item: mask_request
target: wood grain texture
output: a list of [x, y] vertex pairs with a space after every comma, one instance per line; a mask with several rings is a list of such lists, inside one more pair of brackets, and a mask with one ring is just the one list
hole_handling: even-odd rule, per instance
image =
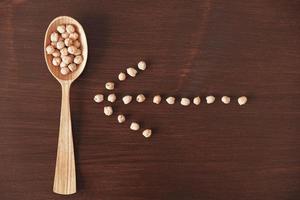
[[61, 82], [62, 90], [62, 98], [60, 119], [60, 123], [58, 143], [56, 163], [55, 171], [53, 188], [53, 192], [60, 194], [67, 195], [76, 193], [76, 179], [74, 151], [72, 128], [70, 108], [70, 91], [71, 83], [64, 81]]
[[[199, 1], [107, 1], [69, 1], [5, 0], [0, 2], [0, 56], [1, 60], [0, 87], [0, 200], [57, 200], [69, 198], [76, 200], [104, 199], [131, 200], [158, 199], [217, 200], [296, 200], [300, 199], [300, 100], [300, 54], [300, 24], [299, 1], [270, 0], [236, 1], [207, 0]], [[72, 16], [84, 26], [89, 43], [89, 59], [85, 70], [73, 85], [70, 93], [78, 192], [70, 197], [53, 194], [52, 190], [58, 135], [61, 91], [58, 84], [48, 71], [43, 58], [43, 44], [44, 34], [50, 21], [60, 15]], [[139, 133], [129, 131], [129, 123], [117, 125], [116, 116], [108, 117], [103, 116], [103, 106], [92, 102], [94, 94], [100, 92], [106, 93], [104, 86], [106, 81], [117, 80], [117, 73], [145, 58], [150, 67], [134, 79], [130, 79], [117, 86], [116, 94], [136, 93], [188, 96], [214, 94], [219, 100], [213, 105], [202, 105], [198, 108], [163, 104], [156, 106], [148, 101], [144, 104], [135, 103], [125, 106], [118, 102], [114, 108], [117, 112], [130, 113], [129, 119], [140, 121], [142, 125], [153, 129], [153, 137], [147, 140]], [[250, 98], [248, 105], [242, 108], [235, 103], [225, 106], [219, 101], [222, 94], [233, 96], [246, 95]]]

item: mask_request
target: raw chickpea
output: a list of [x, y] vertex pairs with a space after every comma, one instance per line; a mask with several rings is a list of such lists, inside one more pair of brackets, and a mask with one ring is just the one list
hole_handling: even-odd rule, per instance
[[52, 56], [56, 57], [60, 57], [60, 51], [59, 50], [55, 50], [52, 54]]
[[78, 48], [81, 46], [80, 42], [78, 40], [74, 40], [76, 41], [73, 41], [73, 45]]
[[69, 68], [65, 67], [64, 67], [60, 69], [60, 71], [62, 75], [66, 75], [70, 72]]
[[68, 55], [68, 51], [67, 48], [64, 48], [60, 50], [61, 55], [63, 56], [67, 56]]
[[47, 55], [48, 54], [53, 54], [55, 50], [55, 49], [52, 45], [48, 45], [46, 48]]
[[136, 97], [136, 101], [140, 103], [145, 101], [146, 99], [146, 97], [142, 94], [140, 94]]
[[155, 97], [154, 95], [153, 102], [155, 104], [160, 104], [161, 100], [161, 96], [160, 95], [156, 95]]
[[61, 50], [62, 49], [66, 46], [65, 45], [63, 41], [58, 41], [56, 44], [57, 49]]
[[242, 106], [243, 105], [247, 103], [247, 97], [246, 96], [242, 96], [238, 98], [238, 104]]
[[123, 114], [119, 114], [121, 115], [118, 115], [117, 119], [119, 123], [124, 123], [126, 119], [124, 115]]
[[175, 102], [175, 97], [171, 97], [173, 96], [169, 97], [166, 99], [166, 102], [169, 104], [174, 104]]
[[151, 137], [152, 133], [152, 130], [150, 129], [145, 129], [142, 133], [145, 138], [147, 138]]
[[113, 114], [113, 110], [111, 106], [105, 106], [104, 109], [104, 114], [108, 116], [111, 116]]
[[207, 96], [206, 98], [207, 104], [211, 104], [214, 103], [215, 99], [215, 97], [210, 95], [211, 96]]
[[189, 106], [190, 104], [190, 99], [186, 98], [181, 98], [181, 102], [180, 100], [181, 105], [185, 106]]
[[74, 53], [75, 56], [81, 55], [81, 50], [80, 49], [76, 49]]
[[62, 38], [67, 39], [68, 38], [70, 34], [66, 32], [61, 34]]
[[53, 42], [57, 42], [59, 38], [59, 36], [57, 32], [53, 32], [50, 36], [50, 40]]
[[118, 75], [118, 79], [121, 81], [124, 81], [126, 78], [126, 74], [122, 72]]
[[117, 98], [115, 94], [109, 94], [107, 98], [108, 101], [112, 103], [114, 103], [115, 102]]
[[73, 54], [74, 55], [77, 50], [78, 49], [74, 46], [69, 46], [68, 49], [68, 53]]
[[145, 61], [140, 61], [138, 64], [138, 68], [141, 70], [145, 70], [146, 69], [146, 65]]
[[72, 63], [68, 65], [68, 68], [71, 70], [69, 71], [73, 71], [72, 72], [76, 70], [77, 68], [76, 64]]
[[64, 45], [68, 47], [71, 46], [73, 44], [73, 40], [69, 38], [66, 38], [64, 42], [66, 44]]
[[68, 56], [62, 56], [62, 59], [64, 63], [69, 64], [72, 62], [72, 57]]
[[52, 61], [52, 64], [55, 66], [59, 66], [61, 62], [61, 58], [57, 57], [54, 57]]
[[128, 95], [127, 95], [123, 97], [122, 100], [124, 104], [129, 104], [132, 100], [132, 96]]
[[226, 96], [223, 96], [221, 99], [221, 101], [225, 104], [229, 104], [230, 102], [230, 97]]
[[194, 98], [193, 101], [193, 102], [195, 105], [199, 105], [201, 102], [201, 98], [198, 96]]
[[74, 59], [74, 63], [79, 64], [81, 64], [83, 60], [82, 56], [78, 55], [80, 56], [76, 56]]
[[61, 26], [57, 26], [57, 31], [62, 34], [63, 33], [65, 33], [66, 29], [65, 25], [59, 25]]
[[104, 98], [104, 95], [100, 94], [98, 94], [94, 96], [94, 101], [97, 103], [103, 102]]
[[63, 62], [62, 62], [61, 61], [60, 66], [61, 68], [69, 66], [65, 63]]
[[74, 32], [75, 33], [70, 33], [69, 38], [73, 40], [77, 40], [79, 36], [78, 33]]
[[130, 126], [130, 129], [134, 131], [136, 131], [140, 129], [140, 125], [136, 122], [132, 122]]
[[72, 25], [70, 24], [66, 26], [66, 31], [69, 33], [73, 33], [75, 31], [75, 27]]
[[108, 82], [105, 84], [105, 88], [108, 90], [114, 90], [114, 82]]
[[128, 68], [127, 67], [127, 71], [126, 69], [128, 75], [132, 76], [130, 77], [135, 77], [137, 73], [137, 70], [132, 67]]

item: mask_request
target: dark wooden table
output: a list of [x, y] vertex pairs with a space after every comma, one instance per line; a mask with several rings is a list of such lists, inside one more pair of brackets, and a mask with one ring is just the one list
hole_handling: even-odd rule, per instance
[[[1, 0], [0, 5], [0, 59], [1, 63], [0, 86], [0, 200], [58, 200], [63, 199], [86, 200], [161, 200], [296, 200], [300, 199], [300, 24], [300, 1], [266, 0], [240, 1], [205, 0], [201, 1], [95, 1], [57, 1]], [[78, 193], [68, 197], [52, 194], [59, 121], [61, 91], [58, 83], [49, 73], [43, 57], [43, 45], [44, 33], [50, 21], [59, 15], [69, 15], [79, 20], [85, 28], [89, 43], [89, 56], [86, 70], [72, 86], [71, 105], [77, 167]], [[219, 97], [214, 105], [203, 104], [184, 108], [178, 104], [171, 106], [164, 102], [159, 106], [152, 104], [150, 100], [143, 104], [133, 103], [125, 107], [120, 101], [115, 107], [116, 111], [129, 114], [129, 120], [138, 120], [146, 127], [153, 127], [154, 133], [152, 139], [145, 139], [140, 132], [129, 131], [129, 122], [120, 126], [116, 121], [116, 115], [108, 118], [103, 115], [103, 104], [95, 104], [92, 99], [95, 93], [107, 93], [104, 89], [105, 81], [117, 80], [117, 74], [144, 58], [150, 67], [135, 78], [117, 85], [117, 95], [144, 93], [149, 96], [156, 94], [183, 96], [207, 95], [212, 94]], [[236, 97], [240, 95], [248, 95], [249, 103], [243, 107], [237, 106]], [[219, 100], [222, 95], [233, 96], [233, 103], [225, 106]]]

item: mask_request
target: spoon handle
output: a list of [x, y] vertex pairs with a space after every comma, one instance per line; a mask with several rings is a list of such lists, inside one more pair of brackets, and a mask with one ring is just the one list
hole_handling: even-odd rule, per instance
[[60, 124], [58, 144], [56, 165], [53, 190], [54, 193], [62, 194], [66, 195], [76, 193], [76, 175], [75, 168], [74, 149], [73, 144], [72, 129], [70, 107], [69, 96], [71, 83], [67, 82], [61, 83], [62, 87], [62, 96], [61, 109]]

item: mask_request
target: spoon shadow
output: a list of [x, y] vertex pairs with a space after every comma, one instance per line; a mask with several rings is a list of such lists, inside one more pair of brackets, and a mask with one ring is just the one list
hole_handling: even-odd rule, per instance
[[[89, 51], [94, 53], [89, 55], [88, 65], [84, 71], [78, 79], [73, 85], [72, 104], [72, 108], [77, 108], [73, 112], [74, 120], [73, 118], [74, 124], [73, 129], [74, 133], [75, 153], [75, 157], [77, 162], [76, 171], [78, 182], [78, 191], [85, 189], [85, 182], [84, 177], [81, 170], [81, 154], [80, 147], [82, 144], [82, 139], [86, 130], [85, 125], [83, 122], [86, 118], [85, 113], [87, 116], [89, 106], [87, 106], [86, 102], [91, 100], [95, 92], [92, 88], [90, 81], [82, 81], [85, 80], [89, 80], [93, 74], [98, 74], [101, 80], [101, 68], [99, 65], [101, 64], [101, 60], [104, 54], [102, 47], [106, 46], [106, 40], [108, 33], [108, 29], [107, 18], [102, 15], [97, 16], [90, 14], [88, 14], [78, 18], [79, 20], [84, 26], [86, 34], [89, 39]], [[101, 51], [98, 50], [101, 49]]]

